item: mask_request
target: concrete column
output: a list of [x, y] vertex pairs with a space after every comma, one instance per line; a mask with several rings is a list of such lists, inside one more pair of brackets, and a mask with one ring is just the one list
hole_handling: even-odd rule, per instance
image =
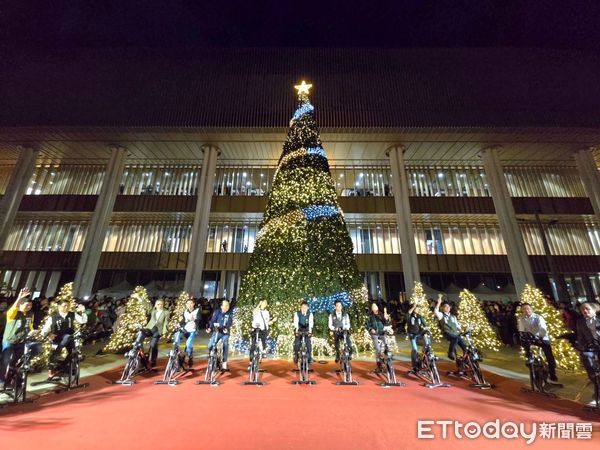
[[600, 219], [600, 172], [596, 164], [593, 154], [595, 147], [592, 147], [588, 149], [581, 150], [575, 154], [575, 158], [580, 176], [587, 194], [592, 204], [595, 215], [598, 221]]
[[74, 283], [74, 295], [79, 298], [91, 295], [101, 255], [103, 244], [123, 175], [127, 154], [127, 149], [120, 146], [111, 146], [111, 154], [102, 186], [85, 240]]
[[401, 247], [401, 257], [406, 293], [408, 297], [412, 294], [415, 282], [420, 280], [420, 274], [415, 244], [414, 231], [412, 223], [409, 199], [408, 181], [404, 161], [404, 148], [401, 144], [390, 148], [386, 151], [386, 155], [390, 158], [390, 163], [392, 174], [392, 185], [396, 211], [397, 223]]
[[220, 273], [219, 282], [218, 280], [217, 298], [224, 298], [225, 287], [226, 277], [227, 272], [223, 269]]
[[35, 167], [38, 151], [28, 147], [19, 146], [19, 154], [16, 165], [11, 174], [9, 182], [5, 193], [0, 201], [0, 255], [2, 254], [2, 250], [11, 230], [23, 196], [31, 179]]
[[524, 241], [517, 220], [513, 205], [508, 190], [502, 167], [495, 148], [486, 148], [481, 153], [488, 185], [493, 201], [506, 248], [510, 269], [517, 292], [520, 296], [526, 284], [535, 285], [534, 280]]
[[380, 271], [379, 274], [379, 285], [381, 292], [381, 298], [386, 302], [388, 301], [387, 290], [386, 292], [385, 276], [385, 272]]
[[184, 285], [184, 290], [192, 296], [199, 297], [202, 291], [202, 274], [207, 244], [208, 229], [210, 212], [217, 159], [220, 153], [218, 147], [211, 145], [206, 145], [201, 148], [204, 154], [198, 188], [197, 201], [192, 231], [192, 235]]

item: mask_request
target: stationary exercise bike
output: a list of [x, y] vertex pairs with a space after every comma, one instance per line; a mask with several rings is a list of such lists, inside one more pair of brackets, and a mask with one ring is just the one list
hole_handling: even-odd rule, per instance
[[265, 382], [260, 380], [259, 373], [265, 370], [260, 368], [260, 363], [262, 359], [262, 355], [264, 351], [260, 334], [261, 330], [259, 328], [255, 328], [253, 334], [253, 341], [251, 347], [253, 350], [250, 355], [250, 361], [248, 370], [249, 374], [249, 379], [242, 384], [247, 385], [262, 385], [266, 384]]
[[556, 394], [548, 391], [548, 387], [562, 387], [562, 384], [554, 383], [550, 382], [548, 378], [549, 374], [548, 366], [541, 347], [544, 343], [541, 339], [536, 337], [531, 332], [519, 332], [519, 337], [521, 344], [528, 344], [531, 350], [531, 356], [526, 362], [529, 372], [530, 384], [530, 388], [523, 387], [520, 391], [530, 393], [537, 393], [556, 398]]
[[141, 373], [152, 371], [149, 359], [143, 349], [143, 331], [139, 329], [134, 345], [125, 355], [127, 361], [125, 365], [120, 379], [114, 382], [113, 384], [118, 384], [130, 386], [136, 383], [134, 379], [135, 376]]
[[424, 337], [424, 342], [419, 360], [418, 367], [411, 369], [408, 373], [416, 376], [424, 381], [424, 386], [429, 388], [444, 387], [451, 387], [451, 385], [447, 383], [442, 383], [437, 366], [436, 362], [438, 358], [434, 354], [429, 340], [425, 340], [425, 336], [431, 337], [431, 334], [429, 330], [425, 330], [416, 337]]
[[179, 380], [176, 377], [178, 372], [186, 373], [194, 370], [189, 364], [186, 365], [185, 361], [186, 353], [181, 349], [180, 342], [180, 338], [183, 331], [180, 329], [175, 332], [172, 349], [169, 351], [167, 364], [164, 372], [163, 379], [159, 381], [155, 381], [154, 384], [166, 384], [172, 386], [179, 384]]
[[298, 333], [301, 339], [301, 342], [299, 350], [297, 366], [298, 366], [297, 370], [299, 374], [299, 379], [292, 382], [294, 384], [316, 384], [315, 381], [310, 379], [309, 376], [310, 369], [309, 368], [309, 359], [308, 348], [306, 344], [306, 339], [310, 339], [310, 335], [307, 331], [303, 330], [299, 330]]
[[587, 351], [594, 351], [594, 362], [593, 366], [594, 370], [594, 376], [592, 381], [594, 385], [594, 397], [595, 405], [591, 406], [588, 406], [584, 409], [595, 412], [600, 412], [600, 342], [596, 341], [592, 347], [587, 349]]
[[16, 345], [23, 345], [22, 354], [17, 353], [13, 353], [7, 372], [4, 393], [11, 398], [10, 402], [0, 405], [0, 408], [25, 403], [31, 403], [34, 401], [27, 397], [27, 387], [28, 375], [31, 370], [31, 360], [41, 352], [41, 344], [33, 335], [29, 335]]
[[[60, 355], [52, 354], [51, 359], [56, 358], [54, 365], [55, 374], [42, 381], [31, 383], [32, 386], [47, 384], [54, 384], [57, 388], [55, 392], [60, 393], [82, 388], [88, 387], [90, 383], [80, 383], [80, 365], [84, 358], [82, 351], [82, 345], [83, 339], [81, 330], [76, 330], [72, 337], [71, 350], [68, 355], [64, 360], [60, 360]], [[53, 345], [53, 354], [57, 346]]]
[[[218, 375], [223, 371], [223, 348], [222, 339], [215, 343], [217, 344], [212, 345], [209, 351], [207, 362], [207, 367], [205, 373], [204, 380], [196, 381], [196, 384], [207, 384], [215, 386], [219, 385], [220, 383], [217, 379]], [[216, 327], [213, 331], [213, 336], [216, 338], [221, 329]]]
[[352, 348], [348, 345], [349, 335], [349, 330], [343, 330], [339, 333], [341, 334], [340, 340], [341, 339], [343, 343], [343, 348], [340, 354], [339, 362], [340, 368], [337, 372], [342, 374], [342, 380], [335, 383], [338, 385], [358, 385], [357, 381], [353, 380], [352, 373], [352, 365], [351, 360]]
[[393, 335], [393, 332], [389, 331], [389, 332], [384, 331], [377, 334], [379, 353], [378, 353], [376, 373], [385, 373], [387, 381], [382, 382], [380, 385], [383, 387], [400, 387], [405, 386], [405, 383], [397, 381], [395, 370], [393, 363], [393, 355], [387, 341], [388, 335]]
[[466, 346], [466, 351], [460, 358], [456, 357], [457, 372], [450, 371], [447, 375], [459, 376], [471, 381], [471, 387], [482, 389], [490, 389], [495, 387], [494, 385], [486, 381], [480, 367], [479, 362], [481, 359], [479, 353], [473, 344], [470, 338], [472, 334], [472, 330], [467, 330], [459, 335], [464, 338]]

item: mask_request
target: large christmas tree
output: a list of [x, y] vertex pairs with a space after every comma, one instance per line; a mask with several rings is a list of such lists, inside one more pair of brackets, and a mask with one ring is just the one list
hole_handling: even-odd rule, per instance
[[353, 253], [353, 246], [342, 211], [339, 205], [327, 158], [321, 142], [314, 114], [314, 109], [309, 100], [309, 84], [303, 83], [295, 87], [298, 92], [298, 106], [291, 120], [287, 138], [279, 161], [265, 213], [241, 288], [239, 301], [238, 324], [244, 336], [248, 336], [251, 323], [251, 309], [262, 299], [267, 299], [274, 322], [271, 334], [279, 340], [278, 353], [286, 353], [291, 332], [293, 312], [298, 309], [301, 301], [306, 300], [315, 316], [315, 332], [325, 337], [326, 329], [325, 313], [332, 311], [335, 300], [340, 299], [350, 311], [353, 329], [357, 331], [363, 326], [366, 303], [366, 293]]

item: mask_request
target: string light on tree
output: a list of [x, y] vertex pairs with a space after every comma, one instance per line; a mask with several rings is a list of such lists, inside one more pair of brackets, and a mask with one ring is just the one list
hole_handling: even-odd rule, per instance
[[342, 211], [339, 206], [337, 194], [315, 120], [314, 109], [309, 100], [311, 85], [303, 80], [296, 88], [298, 95], [298, 105], [292, 116], [288, 133], [276, 171], [263, 220], [256, 238], [254, 251], [250, 257], [248, 270], [243, 279], [238, 303], [236, 336], [233, 340], [240, 341], [239, 348], [245, 348], [240, 340], [249, 339], [252, 310], [262, 298], [268, 300], [273, 323], [270, 332], [277, 344], [277, 354], [291, 355], [293, 340], [292, 319], [302, 300], [307, 300], [315, 317], [314, 341], [317, 345], [316, 350], [327, 353], [330, 346], [326, 317], [337, 298], [341, 299], [352, 315], [357, 344], [369, 346], [363, 336], [367, 305], [367, 297], [353, 252], [353, 247]]
[[501, 345], [485, 314], [480, 302], [475, 295], [466, 289], [459, 293], [460, 301], [458, 307], [457, 313], [459, 321], [463, 329], [470, 328], [472, 331], [472, 342], [478, 350], [487, 350], [498, 351]]
[[442, 339], [442, 333], [439, 327], [438, 322], [434, 315], [424, 291], [422, 283], [417, 281], [414, 286], [413, 292], [410, 299], [410, 303], [416, 303], [417, 307], [416, 312], [422, 316], [425, 320], [431, 333], [432, 340], [438, 342]]
[[[532, 306], [534, 311], [545, 319], [552, 348], [556, 361], [558, 367], [566, 370], [575, 371], [580, 371], [581, 367], [578, 353], [566, 339], [558, 339], [559, 336], [569, 332], [563, 322], [562, 317], [559, 311], [547, 301], [542, 292], [537, 288], [527, 284], [524, 289], [521, 295], [521, 303], [528, 303]], [[520, 316], [520, 311], [517, 310], [517, 321]], [[524, 359], [524, 351], [521, 354]]]
[[167, 336], [164, 337], [170, 341], [173, 336], [175, 331], [179, 329], [181, 320], [186, 306], [186, 302], [191, 298], [188, 293], [182, 291], [177, 299], [173, 310], [167, 325]]
[[142, 286], [137, 286], [127, 302], [125, 311], [119, 322], [118, 328], [114, 331], [108, 344], [104, 347], [103, 352], [110, 353], [116, 353], [128, 350], [133, 346], [140, 326], [146, 325], [147, 318], [152, 306], [149, 300], [146, 289]]

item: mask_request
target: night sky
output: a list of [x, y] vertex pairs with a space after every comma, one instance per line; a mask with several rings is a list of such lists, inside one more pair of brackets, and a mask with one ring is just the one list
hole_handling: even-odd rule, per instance
[[600, 49], [600, 0], [542, 1], [520, 0], [417, 0], [292, 2], [283, 0], [214, 0], [210, 1], [192, 0], [22, 0], [5, 2], [0, 14], [2, 49], [8, 51], [126, 47], [187, 48], [224, 47], [382, 47], [387, 48], [410, 47], [434, 47], [495, 46]]

